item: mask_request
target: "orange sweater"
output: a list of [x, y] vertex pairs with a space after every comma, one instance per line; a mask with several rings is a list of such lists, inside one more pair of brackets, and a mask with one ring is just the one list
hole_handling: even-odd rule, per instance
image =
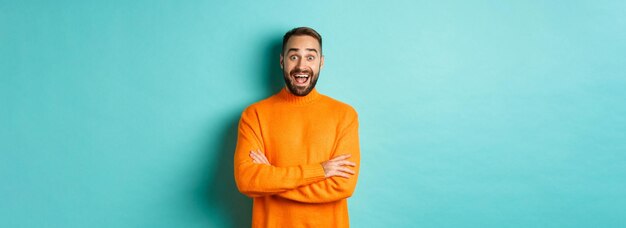
[[[283, 88], [280, 92], [245, 109], [242, 114], [239, 124], [238, 140], [234, 160], [234, 170], [236, 183], [239, 191], [253, 199], [252, 227], [349, 227], [347, 200], [353, 193], [356, 186], [360, 163], [360, 153], [358, 135], [358, 120], [356, 111], [348, 105], [321, 94], [315, 89], [306, 96], [299, 97], [292, 94]], [[335, 156], [348, 153], [352, 155], [348, 160], [357, 163], [356, 167], [350, 167], [357, 172], [349, 178], [335, 177], [325, 178], [325, 173], [321, 163]], [[264, 153], [271, 165], [253, 163], [249, 153], [258, 148]]]

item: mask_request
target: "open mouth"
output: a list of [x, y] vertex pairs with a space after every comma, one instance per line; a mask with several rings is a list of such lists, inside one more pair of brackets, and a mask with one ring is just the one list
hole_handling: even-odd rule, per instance
[[301, 86], [302, 86], [306, 85], [309, 81], [310, 75], [306, 73], [295, 73], [297, 74], [293, 74], [294, 80], [296, 85]]

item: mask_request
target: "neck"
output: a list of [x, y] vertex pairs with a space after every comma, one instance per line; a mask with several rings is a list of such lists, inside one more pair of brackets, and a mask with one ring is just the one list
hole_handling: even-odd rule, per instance
[[279, 93], [279, 96], [283, 99], [289, 103], [298, 104], [307, 104], [313, 102], [318, 99], [320, 95], [315, 88], [308, 94], [304, 96], [298, 96], [294, 94], [285, 86]]

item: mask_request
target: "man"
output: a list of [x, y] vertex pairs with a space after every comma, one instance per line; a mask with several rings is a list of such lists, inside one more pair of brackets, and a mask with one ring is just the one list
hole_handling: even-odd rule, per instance
[[358, 132], [358, 120], [356, 111], [350, 106], [319, 93], [315, 86], [324, 63], [322, 52], [322, 37], [314, 30], [305, 26], [291, 30], [284, 35], [280, 62], [286, 86], [277, 94], [251, 105], [243, 111], [239, 124], [237, 144], [234, 161], [235, 180], [239, 191], [253, 199], [252, 227], [349, 227], [347, 200], [353, 193], [356, 186], [359, 169], [360, 155]]

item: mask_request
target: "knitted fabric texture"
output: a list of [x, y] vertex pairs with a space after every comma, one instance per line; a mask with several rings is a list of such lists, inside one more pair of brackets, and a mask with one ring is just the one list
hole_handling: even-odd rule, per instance
[[[349, 222], [347, 200], [354, 192], [357, 182], [360, 164], [360, 155], [357, 113], [351, 106], [321, 94], [315, 88], [307, 96], [295, 96], [284, 88], [280, 92], [268, 98], [253, 104], [244, 110], [239, 123], [237, 144], [234, 160], [235, 181], [240, 192], [253, 198], [253, 210], [252, 227], [349, 227]], [[352, 154], [348, 160], [356, 163], [356, 167], [349, 167], [357, 172], [349, 178], [335, 177], [325, 178], [325, 172], [321, 163], [341, 154]], [[267, 158], [271, 165], [254, 163], [249, 155], [251, 150], [260, 150]]]

